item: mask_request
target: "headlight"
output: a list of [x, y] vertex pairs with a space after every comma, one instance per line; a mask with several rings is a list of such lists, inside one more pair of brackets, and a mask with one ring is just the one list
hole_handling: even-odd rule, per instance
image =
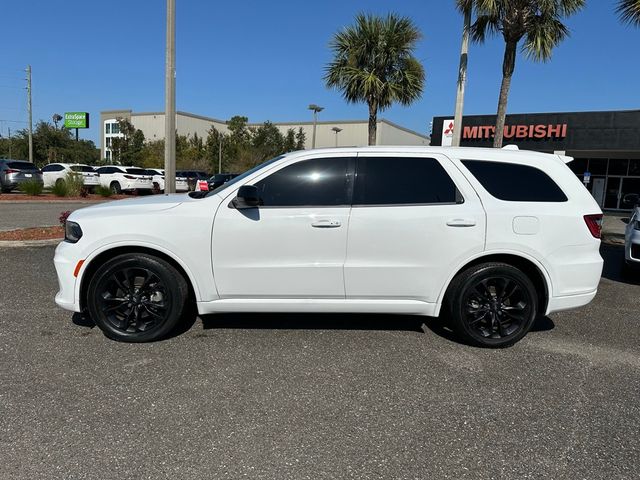
[[82, 231], [80, 226], [77, 222], [67, 221], [65, 223], [65, 241], [72, 243], [76, 243], [82, 236]]
[[635, 223], [635, 227], [633, 227], [637, 230], [640, 230], [640, 220], [637, 220]]

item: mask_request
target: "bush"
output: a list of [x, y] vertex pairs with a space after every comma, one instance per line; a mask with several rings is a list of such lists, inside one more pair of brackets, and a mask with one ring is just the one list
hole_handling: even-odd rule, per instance
[[19, 190], [30, 196], [36, 196], [41, 194], [43, 190], [43, 183], [33, 180], [28, 181], [24, 182], [19, 185]]
[[82, 175], [70, 172], [65, 176], [65, 181], [67, 189], [67, 196], [74, 197], [80, 196], [84, 188], [84, 181]]
[[112, 192], [110, 188], [102, 186], [103, 185], [98, 185], [95, 189], [95, 193], [101, 196], [106, 198], [111, 196]]
[[67, 185], [65, 181], [57, 181], [53, 186], [51, 189], [52, 193], [56, 196], [60, 197], [64, 197], [68, 195], [68, 190]]

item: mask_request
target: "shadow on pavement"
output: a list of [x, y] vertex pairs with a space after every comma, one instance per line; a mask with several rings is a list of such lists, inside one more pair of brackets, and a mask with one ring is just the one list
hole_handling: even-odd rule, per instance
[[602, 244], [600, 252], [604, 260], [604, 264], [602, 277], [613, 281], [635, 285], [640, 285], [640, 269], [636, 269], [635, 271], [627, 271], [623, 268], [624, 262], [624, 246], [622, 245]]

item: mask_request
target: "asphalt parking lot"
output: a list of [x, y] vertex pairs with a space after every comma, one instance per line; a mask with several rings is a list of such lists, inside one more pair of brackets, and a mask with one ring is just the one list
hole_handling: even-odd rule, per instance
[[58, 218], [63, 211], [70, 211], [96, 204], [101, 202], [63, 201], [58, 200], [48, 202], [32, 201], [24, 200], [26, 201], [0, 201], [0, 231], [34, 227], [49, 226], [54, 226], [59, 224]]
[[606, 267], [599, 294], [589, 307], [544, 318], [522, 342], [507, 350], [481, 350], [459, 344], [434, 320], [396, 316], [273, 315], [221, 315], [198, 319], [186, 333], [158, 343], [138, 345], [122, 344], [107, 340], [89, 321], [57, 308], [52, 300], [57, 289], [51, 247], [0, 249], [0, 468], [1, 479], [241, 479], [486, 479], [491, 478], [636, 479], [640, 470], [640, 279], [632, 282], [620, 280], [621, 247], [605, 246]]

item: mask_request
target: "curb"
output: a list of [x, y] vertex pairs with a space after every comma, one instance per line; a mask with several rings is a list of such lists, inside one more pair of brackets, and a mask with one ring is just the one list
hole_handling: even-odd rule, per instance
[[605, 243], [617, 245], [624, 245], [625, 241], [625, 236], [624, 234], [614, 233], [606, 233], [602, 232], [602, 237], [601, 239], [603, 243]]
[[0, 241], [0, 248], [9, 248], [32, 247], [38, 247], [56, 245], [64, 240], [62, 239], [47, 239], [45, 240], [34, 240], [12, 241]]

